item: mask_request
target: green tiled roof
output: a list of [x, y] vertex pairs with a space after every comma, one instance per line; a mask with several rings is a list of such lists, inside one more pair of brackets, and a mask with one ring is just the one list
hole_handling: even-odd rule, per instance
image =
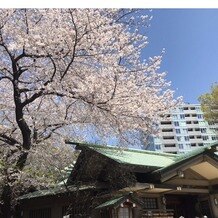
[[84, 185], [79, 187], [77, 186], [62, 186], [58, 185], [60, 186], [55, 186], [54, 188], [44, 189], [45, 190], [34, 191], [34, 192], [23, 195], [22, 196], [18, 198], [18, 200], [31, 199], [39, 197], [52, 196], [54, 195], [67, 193], [72, 192], [80, 191], [90, 189], [92, 189], [97, 188], [93, 185]]
[[122, 197], [118, 197], [114, 199], [109, 200], [100, 205], [95, 208], [96, 209], [101, 209], [105, 207], [110, 207], [115, 205], [116, 204], [120, 202], [122, 203], [122, 201], [124, 198], [124, 196], [120, 196]]
[[156, 167], [158, 168], [165, 167], [174, 163], [175, 159], [178, 156], [174, 154], [160, 153], [152, 151], [143, 150], [135, 149], [126, 149], [109, 146], [104, 146], [89, 144], [82, 144], [77, 143], [76, 145], [83, 147], [89, 148], [119, 163], [137, 166], [152, 167]]
[[117, 196], [113, 198], [108, 200], [95, 208], [96, 209], [101, 209], [107, 207], [116, 207], [120, 204], [125, 202], [128, 198], [132, 203], [135, 203], [140, 206], [142, 206], [143, 202], [131, 193], [128, 193], [130, 194], [119, 196]]
[[151, 151], [135, 149], [129, 149], [121, 148], [110, 146], [103, 146], [94, 144], [80, 143], [68, 142], [66, 143], [74, 144], [82, 148], [88, 148], [93, 150], [119, 163], [124, 164], [139, 166], [150, 167], [159, 168], [160, 171], [178, 164], [179, 163], [202, 153], [213, 148], [214, 149], [218, 144], [217, 142], [204, 147], [197, 148], [191, 151], [184, 154], [177, 154], [162, 153]]
[[145, 166], [160, 167], [164, 167], [173, 163], [174, 161], [172, 160], [176, 157], [170, 155], [166, 155], [155, 153], [146, 152], [142, 151], [135, 150], [118, 150], [115, 152], [111, 149], [106, 149], [102, 148], [104, 149], [96, 149], [96, 151], [120, 163], [128, 164], [133, 165]]

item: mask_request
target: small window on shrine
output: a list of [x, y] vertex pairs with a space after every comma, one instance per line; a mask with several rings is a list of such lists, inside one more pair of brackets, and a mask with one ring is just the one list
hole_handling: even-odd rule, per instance
[[132, 209], [128, 207], [122, 207], [120, 208], [119, 209], [118, 214], [118, 218], [132, 218]]
[[41, 217], [51, 218], [51, 208], [42, 208], [44, 209], [40, 209], [30, 210], [29, 214], [29, 218], [43, 218]]
[[158, 209], [157, 198], [145, 198], [143, 199], [144, 203], [144, 208], [147, 209]]

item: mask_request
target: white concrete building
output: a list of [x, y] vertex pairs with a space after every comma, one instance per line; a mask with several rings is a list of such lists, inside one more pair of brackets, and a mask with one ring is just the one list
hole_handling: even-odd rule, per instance
[[160, 127], [160, 132], [159, 136], [154, 138], [154, 149], [159, 152], [178, 153], [183, 153], [191, 150], [198, 147], [205, 146], [214, 142], [218, 141], [218, 124], [209, 125], [205, 120], [199, 104], [185, 104], [170, 112], [161, 122]]

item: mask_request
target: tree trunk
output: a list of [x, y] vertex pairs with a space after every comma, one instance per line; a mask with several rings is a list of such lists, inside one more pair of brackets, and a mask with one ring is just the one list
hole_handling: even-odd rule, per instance
[[12, 210], [11, 203], [12, 192], [11, 188], [8, 184], [4, 184], [6, 185], [3, 188], [2, 196], [1, 198], [3, 202], [2, 207], [1, 205], [1, 210], [0, 217], [5, 218], [11, 218], [12, 214]]

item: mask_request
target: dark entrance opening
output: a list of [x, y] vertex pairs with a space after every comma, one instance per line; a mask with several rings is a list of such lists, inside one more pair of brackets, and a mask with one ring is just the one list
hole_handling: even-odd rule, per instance
[[195, 195], [188, 195], [190, 196], [182, 195], [167, 195], [166, 198], [166, 205], [167, 209], [172, 209], [174, 210], [175, 218], [178, 218], [182, 216], [186, 218], [193, 218], [200, 215], [199, 212], [196, 207], [198, 201], [197, 200], [197, 196]]
[[208, 218], [212, 218], [212, 215], [210, 207], [209, 200], [203, 200], [199, 202], [199, 204], [200, 210], [202, 215], [206, 215]]

